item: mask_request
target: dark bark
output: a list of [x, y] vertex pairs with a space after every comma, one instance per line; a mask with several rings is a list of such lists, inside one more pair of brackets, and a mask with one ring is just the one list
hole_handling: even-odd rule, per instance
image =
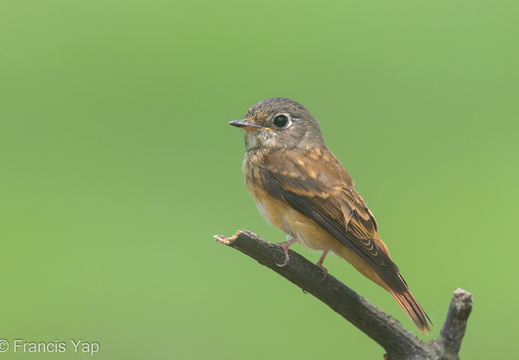
[[233, 237], [215, 236], [217, 241], [238, 250], [279, 274], [299, 287], [304, 291], [312, 294], [362, 331], [385, 349], [389, 360], [452, 360], [459, 359], [458, 354], [465, 331], [466, 323], [472, 308], [472, 294], [458, 288], [454, 294], [448, 311], [446, 320], [437, 339], [426, 343], [410, 333], [396, 320], [379, 309], [329, 274], [323, 280], [323, 274], [321, 269], [294, 251], [289, 250], [290, 261], [284, 268], [277, 265], [284, 262], [284, 254], [281, 248], [263, 240], [257, 235], [247, 230], [237, 231]]

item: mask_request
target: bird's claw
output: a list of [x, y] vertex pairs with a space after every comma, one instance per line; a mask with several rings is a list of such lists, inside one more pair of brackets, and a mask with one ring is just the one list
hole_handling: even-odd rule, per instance
[[320, 280], [321, 282], [325, 280], [327, 276], [328, 272], [327, 268], [325, 268], [322, 264], [318, 263], [315, 264], [315, 265], [320, 268], [323, 273], [323, 276], [321, 280]]
[[319, 260], [315, 263], [316, 266], [320, 268], [323, 273], [323, 276], [321, 280], [320, 280], [321, 282], [324, 281], [327, 276], [328, 272], [328, 271], [323, 265], [324, 260], [326, 257], [328, 253], [328, 251], [324, 251], [322, 255]]
[[277, 266], [282, 267], [286, 266], [289, 263], [290, 259], [289, 252], [289, 247], [294, 243], [298, 241], [296, 238], [295, 238], [279, 243], [275, 243], [275, 245], [280, 247], [283, 249], [285, 258], [283, 263], [282, 264], [278, 264], [276, 263]]

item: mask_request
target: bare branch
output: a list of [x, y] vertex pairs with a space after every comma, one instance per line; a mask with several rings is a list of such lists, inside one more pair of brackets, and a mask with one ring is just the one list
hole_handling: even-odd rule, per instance
[[435, 345], [451, 357], [446, 356], [445, 359], [452, 360], [459, 359], [458, 355], [465, 332], [468, 318], [472, 310], [473, 300], [472, 294], [460, 288], [456, 289], [452, 298], [447, 316], [439, 336], [436, 340], [431, 342], [431, 345]]
[[294, 251], [289, 250], [290, 262], [284, 267], [277, 266], [284, 261], [283, 251], [277, 246], [262, 239], [257, 235], [247, 230], [242, 230], [229, 238], [222, 236], [214, 236], [217, 241], [236, 249], [256, 260], [261, 264], [276, 272], [302, 289], [316, 297], [370, 337], [387, 351], [387, 359], [394, 360], [417, 360], [421, 359], [440, 360], [449, 360], [458, 359], [458, 353], [465, 330], [466, 324], [472, 305], [472, 295], [460, 289], [456, 290], [444, 325], [438, 339], [430, 342], [425, 343], [402, 327], [399, 322], [379, 309], [329, 274], [323, 279], [323, 274], [321, 269]]

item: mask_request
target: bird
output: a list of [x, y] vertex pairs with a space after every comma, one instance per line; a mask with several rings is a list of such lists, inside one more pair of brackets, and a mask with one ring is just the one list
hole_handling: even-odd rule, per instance
[[229, 125], [244, 129], [246, 151], [242, 166], [246, 187], [251, 194], [260, 213], [271, 223], [286, 233], [288, 240], [277, 244], [283, 249], [285, 256], [284, 266], [289, 262], [288, 247], [297, 242], [310, 249], [323, 252], [317, 263], [326, 277], [327, 270], [322, 264], [330, 252], [347, 261], [363, 275], [389, 292], [423, 335], [431, 331], [432, 321], [412, 294], [397, 266], [393, 261], [386, 245], [379, 236], [377, 222], [364, 200], [354, 188], [354, 181], [341, 163], [326, 146], [319, 123], [303, 105], [289, 98], [273, 97], [258, 102], [249, 109], [243, 119], [230, 121]]

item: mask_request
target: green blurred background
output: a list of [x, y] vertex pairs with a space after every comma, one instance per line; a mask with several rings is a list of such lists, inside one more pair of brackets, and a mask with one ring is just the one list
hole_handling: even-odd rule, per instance
[[[255, 102], [271, 96], [286, 96], [303, 103], [320, 120], [327, 143], [348, 169], [377, 218], [381, 234], [415, 294], [437, 326], [429, 340], [437, 336], [454, 289], [461, 287], [474, 293], [475, 305], [460, 356], [475, 359], [515, 357], [516, 325], [519, 320], [515, 226], [518, 194], [519, 2], [509, 1], [316, 1], [62, 1], [2, 1], [0, 2], [0, 266], [1, 272], [0, 339], [68, 343], [61, 359], [77, 359], [90, 355], [74, 354], [70, 339], [100, 343], [97, 359], [306, 359], [327, 358], [380, 359], [384, 350], [317, 300], [236, 251], [213, 242], [213, 234], [231, 235], [245, 227], [276, 243], [285, 237], [260, 216], [244, 185], [240, 168], [244, 150], [242, 131], [226, 124], [241, 117]], [[345, 261], [330, 256], [325, 264], [334, 275], [418, 333], [390, 296], [354, 271]], [[1, 358], [45, 359], [58, 357], [56, 353], [15, 353], [10, 348]], [[320, 255], [295, 246], [314, 262]]]

